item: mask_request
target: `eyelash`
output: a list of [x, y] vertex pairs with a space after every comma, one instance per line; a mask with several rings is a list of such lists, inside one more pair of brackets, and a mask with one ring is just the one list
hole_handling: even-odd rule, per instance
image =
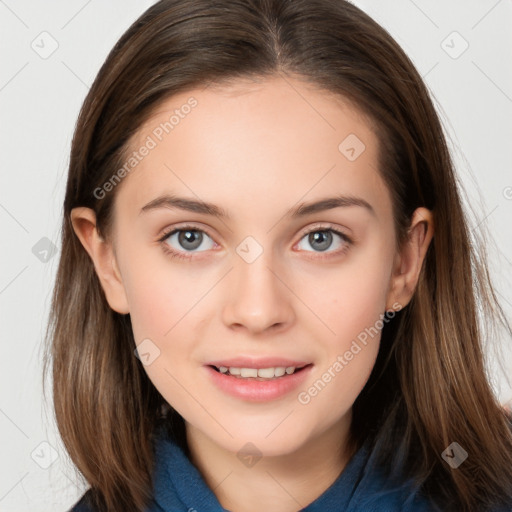
[[[173, 228], [164, 232], [158, 240], [162, 245], [164, 252], [172, 258], [178, 258], [184, 260], [190, 260], [194, 258], [194, 252], [186, 252], [176, 251], [172, 249], [165, 242], [169, 237], [178, 232], [187, 231], [191, 231], [200, 232], [205, 234], [212, 238], [205, 230], [193, 225], [184, 225], [177, 228]], [[302, 234], [300, 240], [311, 233], [322, 232], [331, 232], [337, 234], [345, 243], [344, 247], [334, 252], [330, 252], [323, 256], [319, 251], [319, 255], [312, 258], [316, 260], [320, 259], [321, 260], [340, 255], [348, 251], [353, 242], [354, 241], [344, 233], [329, 225], [330, 226], [317, 226]]]

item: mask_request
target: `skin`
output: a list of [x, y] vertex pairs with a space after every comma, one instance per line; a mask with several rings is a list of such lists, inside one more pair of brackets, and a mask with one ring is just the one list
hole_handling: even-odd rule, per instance
[[[277, 77], [255, 83], [241, 80], [231, 87], [198, 89], [174, 96], [161, 105], [131, 141], [131, 150], [138, 148], [155, 127], [193, 96], [199, 103], [132, 171], [116, 190], [112, 239], [104, 240], [97, 234], [94, 211], [78, 207], [71, 212], [74, 230], [92, 259], [110, 306], [119, 313], [130, 314], [136, 344], [149, 337], [161, 353], [145, 370], [159, 392], [185, 419], [192, 460], [224, 508], [238, 512], [295, 512], [315, 500], [336, 480], [352, 455], [345, 447], [352, 405], [367, 381], [378, 354], [380, 332], [307, 404], [299, 403], [297, 393], [308, 389], [351, 345], [360, 333], [377, 323], [381, 314], [399, 304], [403, 308], [411, 299], [433, 231], [433, 213], [421, 207], [413, 213], [407, 243], [397, 252], [390, 194], [378, 171], [378, 140], [370, 121], [346, 101], [294, 79]], [[286, 356], [315, 364], [306, 384], [283, 398], [256, 404], [231, 397], [211, 385], [203, 365], [210, 361], [241, 355]], [[231, 218], [222, 220], [206, 214], [161, 207], [141, 214], [141, 207], [165, 193], [211, 202], [225, 209]], [[374, 213], [360, 206], [344, 206], [293, 219], [284, 213], [290, 208], [336, 194], [361, 197], [372, 206]], [[190, 259], [171, 258], [164, 249], [165, 245], [186, 254], [189, 245], [179, 245], [178, 234], [159, 243], [161, 234], [186, 222], [207, 233]], [[237, 246], [248, 236], [254, 237], [264, 252], [250, 264], [236, 253]], [[324, 251], [306, 235], [310, 231], [324, 232], [330, 228], [338, 229], [353, 240], [349, 244], [333, 232], [331, 245]], [[356, 134], [367, 148], [352, 162], [337, 147], [350, 134]], [[236, 454], [250, 440], [264, 456], [254, 465], [247, 468]]]

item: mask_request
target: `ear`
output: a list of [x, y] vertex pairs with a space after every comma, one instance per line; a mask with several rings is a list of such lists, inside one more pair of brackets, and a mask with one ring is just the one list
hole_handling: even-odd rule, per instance
[[71, 220], [74, 231], [93, 262], [94, 266], [107, 300], [111, 308], [118, 313], [125, 314], [129, 313], [129, 309], [124, 287], [115, 256], [112, 244], [102, 239], [97, 230], [95, 213], [91, 208], [79, 207], [71, 210]]
[[408, 233], [408, 237], [399, 253], [396, 256], [386, 303], [386, 312], [395, 309], [392, 305], [396, 303], [400, 304], [401, 308], [405, 307], [410, 301], [414, 293], [425, 256], [434, 233], [434, 224], [433, 213], [428, 209], [421, 207], [414, 211]]

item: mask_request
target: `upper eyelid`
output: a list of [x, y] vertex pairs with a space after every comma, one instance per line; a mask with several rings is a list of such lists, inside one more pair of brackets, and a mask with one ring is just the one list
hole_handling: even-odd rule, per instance
[[191, 225], [175, 226], [167, 229], [163, 229], [161, 235], [159, 235], [159, 242], [164, 240], [176, 232], [189, 230], [194, 231], [198, 231], [203, 232], [209, 236], [213, 239], [208, 230], [202, 227], [197, 226], [190, 224]]
[[301, 230], [302, 235], [317, 231], [328, 231], [332, 230], [333, 231], [338, 232], [349, 238], [349, 235], [345, 233], [344, 229], [334, 225], [331, 223], [324, 223], [318, 222], [320, 223], [315, 223], [311, 226]]

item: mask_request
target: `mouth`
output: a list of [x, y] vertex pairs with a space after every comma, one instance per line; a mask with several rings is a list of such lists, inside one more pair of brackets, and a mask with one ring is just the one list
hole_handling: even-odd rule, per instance
[[212, 369], [221, 374], [243, 380], [264, 381], [275, 380], [299, 373], [308, 367], [312, 366], [312, 363], [308, 364], [303, 364], [300, 366], [281, 366], [262, 368], [247, 368], [230, 366], [230, 367], [225, 366], [207, 365]]
[[[260, 364], [253, 361], [252, 365], [261, 367], [256, 368], [237, 366], [223, 366], [218, 362], [214, 364], [208, 364], [204, 366], [211, 383], [224, 394], [249, 402], [267, 402], [288, 397], [296, 389], [304, 385], [310, 377], [313, 370], [313, 363], [306, 364], [295, 362], [297, 366], [267, 366], [268, 362]], [[285, 361], [289, 364], [294, 361]]]

